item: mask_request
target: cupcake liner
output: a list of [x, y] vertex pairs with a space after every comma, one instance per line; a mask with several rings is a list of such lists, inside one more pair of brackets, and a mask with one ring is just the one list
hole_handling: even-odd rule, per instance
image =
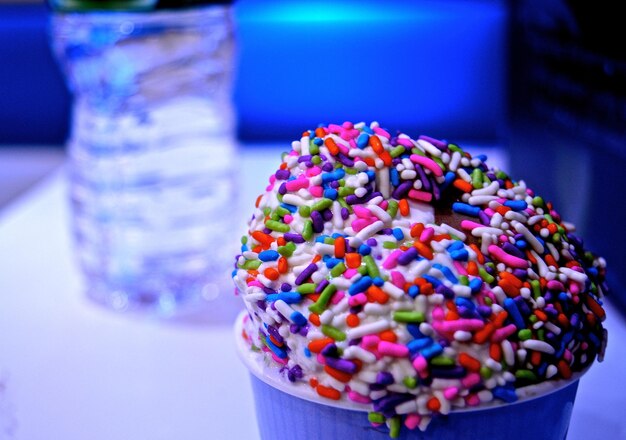
[[[250, 373], [261, 440], [306, 440], [351, 438], [357, 440], [378, 440], [389, 439], [389, 429], [385, 426], [373, 426], [368, 420], [368, 407], [348, 401], [332, 401], [318, 396], [313, 389], [303, 382], [291, 383], [282, 377], [278, 367], [267, 363], [264, 354], [252, 352], [242, 337], [243, 312], [235, 326], [237, 346], [240, 356]], [[500, 403], [468, 409], [455, 410], [449, 414], [434, 417], [424, 432], [401, 427], [399, 439], [428, 440], [491, 439], [520, 440], [536, 439], [549, 440], [562, 440], [566, 439], [580, 375], [572, 381], [549, 382], [520, 390], [520, 400], [511, 404]]]

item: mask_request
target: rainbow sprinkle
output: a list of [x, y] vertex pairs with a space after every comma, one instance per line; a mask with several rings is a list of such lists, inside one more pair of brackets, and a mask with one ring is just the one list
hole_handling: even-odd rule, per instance
[[402, 133], [393, 135], [375, 123], [345, 123], [305, 131], [270, 179], [265, 193], [260, 195], [232, 275], [251, 316], [246, 331], [253, 345], [281, 366], [288, 381], [307, 381], [323, 398], [354, 401], [370, 408], [369, 421], [376, 425], [388, 424], [392, 438], [397, 436], [402, 423], [407, 429], [425, 429], [433, 416], [495, 401], [514, 402], [519, 398], [517, 389], [548, 380], [568, 379], [603, 357], [607, 332], [602, 328], [605, 261], [585, 250], [572, 225], [564, 222], [551, 204], [500, 170], [487, 168], [485, 156], [472, 157], [456, 145], [424, 136], [414, 139]]

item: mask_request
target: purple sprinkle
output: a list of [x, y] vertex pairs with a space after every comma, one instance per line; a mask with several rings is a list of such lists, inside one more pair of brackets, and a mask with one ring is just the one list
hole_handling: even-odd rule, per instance
[[453, 290], [443, 284], [438, 285], [435, 289], [436, 292], [441, 294], [447, 299], [452, 299], [456, 296]]
[[402, 265], [407, 265], [411, 262], [415, 260], [417, 258], [418, 252], [416, 248], [412, 246], [407, 250], [398, 256], [397, 262]]
[[382, 385], [390, 385], [394, 383], [394, 379], [392, 374], [386, 371], [382, 371], [376, 374], [376, 383]]
[[362, 306], [354, 306], [349, 308], [349, 312], [352, 314], [357, 314], [361, 312], [362, 310]]
[[516, 247], [510, 243], [508, 242], [507, 242], [503, 244], [502, 249], [509, 254], [515, 256], [519, 258], [524, 259], [526, 258], [523, 252], [521, 251]]
[[490, 316], [491, 316], [492, 312], [491, 307], [484, 305], [479, 305], [477, 309], [479, 314], [484, 317], [487, 318]]
[[332, 188], [337, 189], [339, 186], [339, 182], [335, 180], [333, 181], [331, 181], [329, 185]]
[[289, 170], [283, 169], [279, 169], [275, 174], [276, 179], [279, 180], [286, 180], [290, 177], [290, 173]]
[[423, 190], [426, 191], [430, 191], [431, 189], [431, 183], [424, 171], [422, 167], [416, 164], [415, 168], [419, 175], [419, 180], [421, 180], [423, 185]]
[[310, 161], [312, 157], [311, 155], [304, 155], [306, 156], [301, 156], [298, 158], [298, 162], [300, 163]]
[[305, 240], [302, 236], [302, 235], [295, 233], [285, 233], [283, 237], [287, 241], [288, 241], [300, 244], [305, 242]]
[[305, 162], [306, 167], [308, 168], [312, 168], [314, 165], [315, 164], [311, 161], [306, 161], [308, 162]]
[[290, 333], [294, 334], [298, 334], [300, 327], [296, 324], [291, 323], [289, 327]]
[[337, 344], [331, 343], [326, 345], [326, 346], [322, 348], [321, 353], [324, 357], [335, 358], [339, 357], [339, 353], [336, 345]]
[[400, 199], [404, 198], [409, 191], [413, 186], [413, 182], [411, 181], [405, 181], [396, 187], [396, 188], [392, 193], [392, 197], [396, 199]]
[[481, 209], [478, 213], [478, 216], [482, 224], [488, 226], [490, 225], [490, 220], [486, 213], [482, 210]]
[[322, 166], [322, 170], [325, 172], [330, 172], [334, 170], [334, 168], [332, 164], [328, 162]]
[[272, 325], [268, 325], [267, 328], [268, 332], [277, 342], [281, 343], [285, 342], [284, 341], [283, 337], [279, 334], [278, 330], [273, 326]]
[[382, 232], [383, 235], [391, 235], [393, 234], [393, 230], [390, 228], [384, 228], [379, 232]]
[[427, 141], [428, 142], [437, 148], [442, 151], [446, 151], [447, 147], [447, 143], [433, 138], [425, 135], [420, 135], [418, 139]]
[[299, 333], [301, 336], [306, 337], [308, 333], [309, 327], [308, 325], [305, 325], [301, 327], [300, 326]]
[[324, 279], [316, 286], [315, 291], [316, 294], [321, 294], [322, 291], [330, 284], [328, 280], [326, 279]]
[[346, 156], [342, 153], [339, 153], [338, 158], [339, 161], [345, 166], [349, 167], [353, 167], [354, 165], [354, 160], [353, 160]]
[[350, 374], [354, 374], [357, 370], [357, 366], [355, 363], [345, 359], [338, 359], [330, 357], [325, 358], [326, 364], [330, 367], [343, 372]]
[[333, 216], [333, 214], [331, 210], [330, 209], [326, 209], [322, 212], [322, 216], [324, 220], [324, 221], [328, 221], [332, 220]]
[[341, 210], [341, 216], [343, 220], [347, 220], [348, 219], [350, 214], [348, 209], [346, 207], [342, 207]]
[[319, 156], [322, 161], [327, 161], [327, 156], [323, 154], [320, 154]]
[[284, 181], [279, 187], [278, 192], [279, 194], [284, 195], [287, 193], [286, 183]]
[[433, 184], [432, 190], [433, 196], [435, 200], [439, 200], [441, 197], [441, 190], [439, 186], [440, 185]]
[[264, 285], [263, 289], [264, 293], [268, 294], [272, 294], [276, 293], [276, 291], [268, 287], [265, 287]]
[[513, 270], [513, 275], [515, 275], [515, 276], [523, 281], [526, 279], [528, 274], [526, 270], [520, 269], [519, 268]]
[[318, 270], [318, 266], [314, 263], [311, 263], [298, 275], [295, 281], [295, 285], [300, 285], [304, 283], [312, 274]]
[[377, 246], [378, 243], [376, 239], [374, 238], [369, 238], [366, 242], [367, 245], [371, 247], [373, 247]]
[[375, 401], [373, 407], [375, 411], [380, 412], [384, 412], [388, 409], [394, 408], [400, 404], [407, 401], [415, 398], [415, 396], [408, 394], [392, 394]]
[[574, 313], [570, 318], [570, 323], [572, 326], [573, 327], [577, 327], [577, 326], [579, 322], [579, 317], [577, 313]]
[[345, 198], [346, 203], [351, 205], [358, 204], [362, 204], [366, 203], [369, 199], [367, 199], [367, 195], [364, 197], [360, 198], [355, 195], [351, 194], [353, 195], [347, 195]]
[[291, 285], [288, 283], [283, 283], [281, 286], [281, 291], [286, 292], [291, 291], [292, 289]]
[[313, 211], [312, 213], [311, 211], [311, 218], [313, 226], [313, 231], [316, 233], [320, 233], [323, 231], [324, 227], [324, 220], [321, 214], [317, 211]]
[[531, 314], [531, 311], [527, 303], [522, 296], [517, 296], [519, 297], [514, 298], [514, 302], [515, 302], [519, 310], [522, 315], [527, 316]]
[[461, 378], [465, 376], [467, 372], [462, 366], [457, 366], [452, 368], [431, 368], [430, 373], [432, 377], [441, 378]]
[[263, 231], [266, 234], [270, 235], [273, 231], [268, 228], [264, 228]]
[[513, 236], [513, 237], [515, 241], [521, 240], [525, 238], [524, 237], [523, 234], [518, 233]]

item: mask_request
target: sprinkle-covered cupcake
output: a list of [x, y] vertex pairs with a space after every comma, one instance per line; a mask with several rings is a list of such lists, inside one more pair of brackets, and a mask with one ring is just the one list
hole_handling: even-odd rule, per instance
[[503, 171], [487, 167], [485, 155], [473, 157], [455, 144], [421, 136], [416, 139], [372, 125], [347, 123], [306, 130], [286, 155], [259, 198], [232, 275], [248, 311], [242, 334], [252, 351], [294, 387], [308, 387], [320, 400], [368, 410], [372, 425], [387, 425], [393, 438], [403, 430], [427, 430], [430, 420], [459, 410], [511, 403], [583, 372], [597, 358], [602, 359], [606, 340], [601, 299], [605, 290], [605, 261], [585, 250], [572, 225], [562, 220], [555, 208], [519, 180], [514, 180]]

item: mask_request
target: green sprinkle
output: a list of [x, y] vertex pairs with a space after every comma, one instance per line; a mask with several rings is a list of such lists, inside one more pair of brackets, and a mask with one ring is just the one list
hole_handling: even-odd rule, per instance
[[277, 194], [277, 198], [280, 203], [284, 202], [283, 201], [283, 195], [281, 194]]
[[276, 208], [275, 213], [279, 215], [280, 217], [284, 217], [286, 215], [290, 214], [290, 211], [286, 209], [281, 206], [280, 206]]
[[472, 180], [472, 184], [475, 189], [479, 189], [483, 187], [483, 175], [482, 171], [478, 168], [475, 168], [472, 172], [471, 176]]
[[329, 284], [321, 293], [317, 301], [313, 304], [309, 306], [309, 310], [314, 313], [321, 314], [325, 310], [327, 305], [331, 298], [337, 290], [336, 286]]
[[541, 328], [537, 330], [537, 338], [542, 341], [546, 340], [545, 339], [545, 330], [542, 328]]
[[344, 341], [346, 338], [346, 334], [340, 330], [334, 327], [327, 325], [322, 325], [321, 330], [323, 334], [335, 340], [336, 341]]
[[277, 221], [281, 220], [281, 216], [275, 211], [271, 213], [270, 218], [272, 220]]
[[401, 418], [397, 416], [390, 418], [388, 421], [390, 432], [389, 434], [390, 438], [398, 438], [400, 434], [401, 422]]
[[362, 260], [365, 264], [365, 266], [367, 269], [368, 274], [373, 278], [379, 276], [380, 274], [378, 267], [376, 263], [371, 255], [367, 255], [362, 258]]
[[241, 267], [246, 270], [256, 270], [262, 263], [262, 261], [260, 260], [249, 260], [245, 262]]
[[446, 169], [446, 167], [442, 160], [440, 158], [436, 157], [431, 157], [431, 158], [442, 170], [442, 171]]
[[552, 237], [552, 241], [555, 243], [559, 243], [561, 240], [561, 236], [557, 231]]
[[388, 249], [397, 249], [398, 247], [398, 243], [390, 241], [387, 241], [383, 242], [383, 248]]
[[496, 172], [496, 177], [499, 179], [503, 180], [507, 180], [508, 179], [508, 175], [504, 172], [500, 170]]
[[244, 236], [241, 237], [241, 243], [245, 245], [248, 241], [248, 237], [244, 235]]
[[267, 207], [265, 207], [264, 209], [263, 207], [263, 212], [265, 216], [266, 216], [270, 215], [271, 211], [271, 208]]
[[392, 158], [395, 158], [403, 154], [406, 150], [406, 149], [404, 146], [400, 145], [394, 148], [389, 152]]
[[417, 382], [416, 378], [411, 376], [408, 376], [403, 379], [403, 382], [406, 387], [411, 389], [416, 387], [417, 386]]
[[496, 279], [488, 273], [484, 268], [485, 267], [479, 267], [478, 272], [479, 270], [479, 274], [482, 280], [489, 284], [490, 284]]
[[289, 225], [272, 220], [268, 220], [265, 222], [265, 226], [269, 229], [274, 231], [281, 232], [285, 233], [290, 231], [290, 229]]
[[462, 154], [466, 153], [460, 147], [455, 144], [448, 144], [448, 148], [452, 151], [454, 152], [458, 152]]
[[538, 280], [531, 280], [530, 282], [533, 294], [534, 299], [538, 299], [541, 295], [541, 293], [540, 284]]
[[303, 226], [302, 235], [305, 240], [309, 240], [312, 238], [313, 232], [313, 224], [311, 220], [306, 220], [308, 221], [305, 221]]
[[486, 380], [492, 377], [492, 370], [489, 368], [485, 366], [482, 366], [479, 371], [481, 377]]
[[493, 305], [493, 301], [488, 297], [484, 297], [485, 305], [490, 306], [492, 306]]
[[316, 165], [319, 165], [322, 161], [321, 157], [320, 157], [316, 155], [311, 158], [311, 162]]
[[383, 414], [378, 412], [370, 412], [368, 415], [368, 420], [370, 423], [381, 424], [385, 422], [385, 418]]
[[326, 198], [322, 198], [311, 206], [311, 210], [314, 211], [321, 211], [323, 210], [331, 207], [333, 202], [331, 199]]
[[360, 275], [368, 275], [368, 270], [366, 266], [362, 264], [357, 270]]
[[354, 168], [344, 168], [346, 174], [352, 175], [356, 175], [358, 172], [358, 170]]
[[301, 294], [306, 295], [314, 293], [317, 286], [315, 283], [305, 283], [298, 286], [297, 285], [296, 291]]
[[309, 149], [309, 151], [311, 155], [315, 155], [319, 154], [319, 145], [318, 147], [315, 143], [311, 143]]
[[537, 316], [533, 314], [534, 315], [530, 315], [528, 319], [529, 319], [529, 321], [533, 324], [537, 322], [538, 320]]
[[530, 339], [532, 337], [532, 333], [530, 329], [521, 329], [523, 330], [519, 330], [518, 335], [519, 339], [523, 341], [526, 340]]
[[540, 207], [540, 208], [544, 207], [544, 200], [539, 196], [535, 196], [532, 201], [532, 204], [536, 207]]
[[523, 369], [515, 371], [515, 375], [516, 379], [531, 381], [537, 381], [537, 376], [532, 371], [524, 369]]
[[412, 311], [404, 311], [400, 310], [393, 313], [393, 317], [394, 321], [398, 322], [407, 323], [421, 323], [425, 321], [425, 317], [424, 313], [420, 312]]
[[324, 239], [324, 244], [333, 245], [335, 240], [331, 237], [330, 236], [326, 236]]
[[292, 249], [291, 251], [287, 246], [281, 246], [277, 248], [277, 252], [281, 255], [285, 257], [290, 257], [293, 253]]
[[459, 277], [459, 281], [461, 285], [466, 286], [470, 285], [469, 284], [469, 280], [468, 277], [464, 275], [460, 275]]
[[337, 277], [345, 272], [347, 269], [344, 263], [342, 261], [332, 268], [330, 272], [332, 277]]
[[446, 367], [453, 366], [455, 365], [455, 361], [452, 359], [446, 356], [436, 356], [430, 360], [430, 364], [434, 366]]
[[301, 217], [309, 217], [311, 212], [311, 210], [309, 206], [304, 205], [299, 207], [298, 211]]
[[398, 209], [398, 202], [397, 202], [394, 200], [389, 200], [388, 203], [387, 213], [393, 218], [396, 216]]
[[421, 156], [425, 156], [425, 154], [421, 149], [417, 148], [412, 148], [411, 151], [412, 154], [415, 154]]

